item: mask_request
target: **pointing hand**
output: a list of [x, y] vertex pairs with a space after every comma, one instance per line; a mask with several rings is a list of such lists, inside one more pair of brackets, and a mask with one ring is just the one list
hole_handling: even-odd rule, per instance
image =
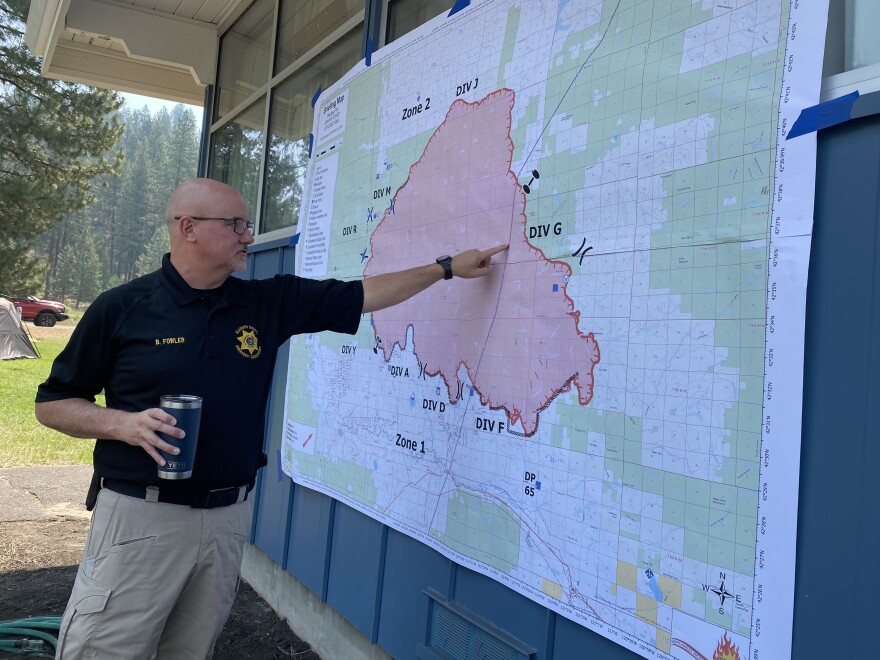
[[504, 244], [482, 251], [473, 249], [465, 251], [453, 257], [451, 266], [454, 277], [468, 278], [475, 278], [485, 276], [489, 274], [489, 268], [493, 256], [509, 248], [509, 244]]

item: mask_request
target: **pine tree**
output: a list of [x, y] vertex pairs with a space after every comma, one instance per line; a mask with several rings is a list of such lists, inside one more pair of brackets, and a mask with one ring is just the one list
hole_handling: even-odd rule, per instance
[[72, 222], [67, 223], [68, 240], [59, 255], [53, 279], [52, 292], [61, 299], [74, 298], [77, 308], [81, 302], [91, 302], [101, 291], [100, 263], [88, 220], [85, 214], [81, 213], [75, 215], [80, 222], [77, 226]]
[[171, 116], [173, 124], [169, 142], [169, 185], [172, 189], [185, 180], [196, 176], [198, 164], [198, 151], [200, 139], [197, 122], [193, 112], [179, 103], [172, 110]]
[[117, 274], [122, 276], [124, 281], [129, 281], [135, 276], [137, 259], [156, 229], [164, 220], [164, 196], [157, 186], [157, 174], [153, 167], [146, 148], [139, 149], [130, 165], [124, 173], [124, 180], [119, 208], [120, 220], [118, 239], [120, 246]]
[[3, 219], [3, 230], [0, 234], [0, 291], [21, 294], [35, 291], [46, 262], [31, 249], [34, 238], [45, 232], [66, 213], [84, 208], [93, 198], [90, 186], [95, 177], [116, 171], [120, 164], [119, 154], [114, 149], [123, 129], [115, 114], [121, 102], [114, 92], [48, 79], [40, 74], [40, 61], [31, 55], [23, 41], [24, 24], [30, 3], [26, 0], [0, 0], [0, 215]]
[[265, 209], [263, 220], [262, 231], [269, 231], [298, 224], [302, 196], [308, 160], [307, 140], [286, 140], [280, 137], [274, 137], [269, 152], [267, 164], [267, 183]]
[[164, 224], [156, 229], [152, 237], [137, 260], [135, 275], [141, 276], [157, 269], [161, 266], [161, 261], [164, 254], [168, 252], [170, 248], [168, 235], [166, 226]]
[[[77, 241], [81, 232], [89, 232], [94, 245], [101, 247], [97, 252], [100, 274], [98, 289], [102, 291], [158, 268], [163, 254], [169, 250], [164, 215], [168, 195], [179, 182], [196, 175], [199, 138], [196, 121], [192, 111], [178, 104], [171, 112], [163, 111], [152, 117], [147, 108], [132, 110], [124, 108], [117, 113], [125, 131], [119, 145], [124, 154], [119, 174], [104, 174], [93, 180], [91, 189], [95, 199], [85, 210], [67, 213], [47, 232], [34, 241], [35, 250], [48, 264], [45, 281], [46, 295], [53, 298], [73, 297], [80, 289], [75, 280], [77, 271], [72, 264], [76, 261], [69, 251], [83, 249]], [[84, 287], [81, 300], [89, 300], [88, 287]]]

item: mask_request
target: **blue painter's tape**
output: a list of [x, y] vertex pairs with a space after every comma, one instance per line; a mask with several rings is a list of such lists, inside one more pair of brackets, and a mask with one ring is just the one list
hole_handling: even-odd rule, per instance
[[466, 8], [470, 5], [470, 0], [456, 0], [455, 4], [450, 10], [447, 16], [450, 17], [462, 10]]
[[373, 48], [372, 39], [368, 37], [366, 45], [366, 52], [365, 63], [366, 67], [371, 66], [371, 59]]
[[816, 131], [845, 122], [850, 119], [853, 106], [860, 93], [856, 91], [843, 96], [802, 110], [799, 116], [786, 136], [786, 140]]
[[298, 232], [291, 237], [289, 245], [294, 246], [298, 244], [300, 237], [300, 232]]
[[280, 450], [276, 450], [277, 458], [277, 478], [280, 483], [283, 480], [284, 474], [282, 467], [282, 463], [281, 452]]
[[310, 133], [309, 138], [309, 142], [308, 157], [311, 158], [312, 156], [312, 149], [314, 138], [314, 137], [313, 133]]
[[311, 101], [311, 105], [313, 109], [314, 108], [322, 91], [322, 87], [323, 86], [319, 85]]

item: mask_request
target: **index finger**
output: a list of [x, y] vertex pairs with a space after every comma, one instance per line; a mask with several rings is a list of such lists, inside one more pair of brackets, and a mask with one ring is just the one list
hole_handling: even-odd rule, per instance
[[487, 249], [482, 252], [482, 258], [491, 257], [496, 254], [508, 249], [510, 244], [503, 244], [492, 248]]
[[175, 417], [164, 410], [160, 408], [150, 408], [145, 411], [150, 417], [162, 423], [172, 426], [176, 425], [177, 421]]

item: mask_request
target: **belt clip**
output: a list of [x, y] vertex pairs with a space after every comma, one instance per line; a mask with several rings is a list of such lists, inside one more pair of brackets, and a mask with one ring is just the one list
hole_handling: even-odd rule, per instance
[[248, 492], [246, 484], [238, 487], [238, 496], [235, 504], [243, 502], [246, 500]]
[[145, 500], [146, 502], [157, 503], [159, 502], [159, 488], [156, 486], [147, 486], [146, 489]]

